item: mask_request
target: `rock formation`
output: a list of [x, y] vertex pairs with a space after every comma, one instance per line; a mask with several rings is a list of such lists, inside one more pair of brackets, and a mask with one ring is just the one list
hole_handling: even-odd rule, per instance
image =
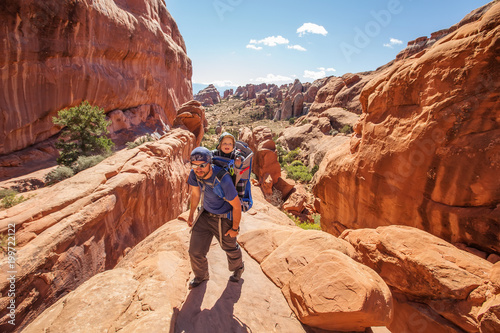
[[[498, 64], [500, 25], [500, 3], [492, 2], [477, 16], [421, 52], [387, 67], [363, 87], [360, 99], [363, 113], [351, 139], [336, 150], [328, 152], [319, 168], [315, 182], [314, 192], [321, 200], [322, 225], [325, 230], [336, 234], [344, 228], [376, 227], [382, 225], [401, 224], [420, 228], [453, 243], [463, 243], [487, 252], [500, 252], [500, 177], [500, 128], [499, 119], [500, 101], [498, 97], [500, 68]], [[324, 98], [319, 92], [316, 100]]]
[[233, 95], [234, 93], [233, 89], [227, 89], [229, 90], [225, 90], [223, 95], [223, 99], [229, 98], [228, 97]]
[[[259, 126], [252, 130], [245, 128], [241, 131], [239, 139], [247, 143], [254, 153], [252, 172], [254, 173], [261, 184], [265, 183], [269, 175], [272, 180], [269, 186], [276, 184], [281, 176], [281, 167], [278, 161], [276, 146], [270, 129], [264, 126]], [[269, 195], [272, 193], [272, 189], [269, 187], [265, 194]]]
[[80, 104], [84, 99], [108, 112], [115, 110], [126, 110], [144, 105], [156, 104], [163, 122], [171, 124], [175, 117], [175, 109], [192, 98], [191, 78], [192, 72], [191, 60], [187, 57], [184, 42], [175, 22], [166, 9], [165, 2], [161, 0], [80, 1], [49, 1], [15, 0], [1, 6], [0, 49], [5, 50], [0, 57], [0, 71], [3, 89], [0, 98], [0, 154], [6, 154], [45, 140], [60, 130], [52, 124], [52, 118], [61, 109]]
[[[396, 295], [395, 318], [388, 328], [393, 332], [416, 331], [417, 325], [426, 327], [421, 331], [477, 332], [480, 325], [479, 311], [487, 301], [495, 299], [498, 292], [494, 285], [498, 280], [490, 280], [492, 264], [469, 253], [458, 249], [452, 245], [436, 237], [418, 229], [404, 226], [380, 227], [374, 230], [364, 229], [346, 231], [339, 237], [350, 242], [360, 256], [360, 261], [375, 270], [391, 288], [392, 294]], [[407, 320], [412, 317], [419, 318], [418, 322]], [[494, 328], [500, 328], [500, 321]], [[483, 332], [494, 332], [487, 329]]]
[[[176, 216], [185, 209], [188, 198], [186, 179], [189, 170], [187, 163], [191, 149], [195, 146], [196, 138], [192, 133], [182, 129], [174, 129], [158, 141], [144, 144], [136, 148], [119, 152], [99, 164], [53, 186], [40, 189], [36, 196], [7, 210], [0, 211], [0, 232], [5, 233], [9, 225], [15, 225], [17, 246], [16, 329], [20, 329], [63, 295], [74, 289], [95, 274], [114, 267], [123, 257], [127, 251], [156, 229]], [[6, 305], [9, 300], [6, 293], [9, 287], [7, 279], [8, 265], [6, 256], [0, 262], [0, 276], [1, 304]], [[4, 332], [13, 330], [8, 321], [6, 306], [2, 306], [0, 312], [0, 330]]]
[[[242, 281], [236, 284], [227, 281], [228, 272], [225, 254], [215, 246], [209, 253], [210, 280], [188, 293], [187, 284], [191, 276], [188, 255], [189, 230], [182, 217], [168, 222], [127, 253], [115, 268], [96, 275], [43, 312], [22, 332], [63, 331], [85, 332], [91, 329], [109, 329], [139, 332], [154, 331], [167, 327], [173, 332], [193, 331], [202, 332], [250, 330], [256, 332], [280, 331], [287, 332], [315, 332], [315, 328], [326, 330], [321, 332], [356, 331], [374, 332], [386, 325], [391, 332], [479, 332], [497, 332], [500, 324], [496, 318], [500, 288], [500, 264], [493, 265], [416, 228], [396, 226], [346, 231], [340, 238], [318, 231], [306, 231], [296, 227], [283, 213], [266, 203], [255, 187], [254, 208], [243, 216], [239, 241], [243, 248], [246, 268]], [[290, 308], [302, 323], [309, 326], [302, 326], [290, 313]], [[97, 306], [103, 302], [111, 305], [104, 308]]]
[[385, 69], [388, 65], [385, 65], [375, 71], [354, 74], [350, 73], [345, 74], [341, 77], [328, 77], [323, 86], [320, 87], [315, 96], [314, 102], [309, 111], [310, 114], [319, 114], [328, 109], [335, 107], [339, 107], [356, 114], [361, 114], [362, 110], [361, 104], [359, 99], [361, 91], [367, 83], [374, 78], [377, 74]]
[[196, 139], [195, 146], [199, 146], [202, 140], [205, 130], [208, 126], [208, 122], [205, 116], [205, 111], [199, 102], [193, 100], [182, 105], [177, 111], [177, 116], [174, 122], [174, 126], [181, 126], [185, 128], [195, 135]]
[[211, 106], [215, 104], [220, 103], [221, 100], [219, 91], [217, 89], [213, 84], [211, 84], [205, 88], [197, 93], [194, 97], [194, 100], [201, 102], [203, 106]]
[[[173, 332], [213, 332], [249, 330], [253, 332], [316, 332], [315, 327], [343, 327], [349, 330], [388, 323], [393, 311], [389, 288], [373, 270], [354, 261], [351, 257], [357, 258], [357, 254], [349, 243], [322, 232], [312, 232], [299, 229], [280, 211], [267, 205], [261, 196], [256, 194], [253, 212], [243, 215], [241, 242], [255, 261], [244, 251], [246, 269], [242, 281], [236, 284], [228, 281], [227, 263], [224, 253], [213, 247], [208, 255], [210, 266], [210, 280], [188, 293], [187, 286], [190, 276], [188, 253], [189, 230], [185, 222], [179, 219], [170, 221], [149, 236], [126, 255], [114, 269], [96, 275], [72, 292], [63, 297], [28, 326], [22, 332], [61, 331], [84, 332], [90, 330], [110, 329], [135, 332], [162, 331], [167, 327]], [[291, 312], [289, 304], [294, 308], [302, 304], [293, 305], [297, 296], [293, 288], [304, 286], [305, 302], [313, 302], [311, 310], [317, 311], [318, 315], [304, 315], [304, 321], [310, 320], [313, 327], [303, 326]], [[335, 278], [311, 279], [306, 283], [299, 281], [306, 274], [315, 274], [318, 264], [329, 271], [341, 267], [346, 272], [357, 271], [349, 276], [352, 285], [341, 285], [345, 277], [341, 274]], [[317, 293], [313, 286], [322, 289], [328, 298], [321, 302], [313, 296]], [[292, 289], [283, 297], [280, 289], [284, 290], [287, 285]], [[109, 305], [104, 310], [98, 307], [104, 302]], [[331, 300], [332, 292], [340, 297]], [[362, 313], [356, 313], [356, 309], [368, 310]], [[376, 310], [370, 306], [378, 302]], [[356, 294], [347, 288], [356, 288]], [[350, 302], [344, 301], [342, 297], [348, 297]]]

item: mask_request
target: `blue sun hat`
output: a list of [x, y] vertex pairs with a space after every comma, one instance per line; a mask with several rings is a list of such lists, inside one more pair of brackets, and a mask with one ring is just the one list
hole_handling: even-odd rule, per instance
[[191, 152], [190, 156], [190, 160], [191, 162], [196, 161], [200, 161], [205, 162], [212, 163], [212, 155], [210, 151], [207, 148], [203, 147], [197, 147]]

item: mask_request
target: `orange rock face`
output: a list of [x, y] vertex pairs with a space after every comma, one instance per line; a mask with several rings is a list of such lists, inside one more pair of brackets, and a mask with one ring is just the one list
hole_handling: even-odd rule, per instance
[[252, 132], [249, 128], [244, 129], [240, 135], [240, 140], [241, 140], [247, 143], [254, 153], [253, 164], [252, 170], [258, 178], [259, 182], [264, 183], [269, 174], [272, 179], [272, 184], [276, 184], [281, 175], [281, 167], [278, 161], [276, 147], [271, 130], [264, 126], [258, 126]]
[[364, 111], [352, 140], [343, 144], [339, 149], [328, 153], [318, 171], [314, 191], [321, 200], [322, 224], [325, 230], [334, 232], [333, 224], [342, 224], [348, 228], [375, 227], [382, 225], [401, 224], [420, 228], [451, 242], [461, 242], [489, 252], [500, 252], [500, 136], [500, 99], [498, 93], [500, 86], [500, 68], [498, 64], [500, 25], [500, 3], [495, 3], [482, 15], [441, 39], [431, 47], [409, 58], [396, 62], [364, 86], [360, 99]]
[[175, 117], [175, 109], [192, 98], [191, 76], [192, 72], [191, 60], [187, 57], [183, 39], [163, 0], [77, 1], [55, 1], [13, 0], [4, 6], [0, 14], [0, 49], [4, 50], [0, 56], [0, 72], [2, 91], [0, 98], [0, 154], [6, 154], [44, 140], [57, 133], [58, 129], [52, 123], [52, 118], [61, 109], [80, 104], [84, 99], [108, 112], [116, 109], [125, 110], [147, 104], [156, 104], [162, 109], [165, 116], [164, 122], [171, 124]]
[[[20, 329], [63, 295], [98, 273], [113, 267], [121, 260], [128, 250], [166, 222], [177, 216], [185, 209], [188, 199], [188, 187], [186, 181], [189, 170], [187, 162], [196, 139], [192, 133], [182, 129], [173, 129], [157, 142], [149, 142], [136, 148], [119, 152], [99, 164], [53, 186], [40, 189], [36, 196], [9, 209], [0, 211], [0, 232], [5, 233], [9, 225], [16, 225], [17, 279], [23, 282], [16, 284], [16, 329]], [[8, 302], [7, 291], [9, 287], [7, 276], [8, 267], [6, 257], [2, 254], [0, 273], [1, 304]], [[2, 306], [0, 310], [0, 332], [12, 331], [6, 307]]]
[[[395, 319], [389, 328], [394, 332], [405, 331], [401, 329], [407, 327], [411, 332], [417, 331], [417, 325], [426, 324], [425, 332], [456, 331], [478, 332], [480, 307], [485, 307], [484, 312], [489, 314], [494, 313], [495, 295], [499, 293], [494, 287], [497, 282], [492, 272], [493, 264], [474, 255], [459, 249], [435, 236], [421, 230], [405, 226], [389, 226], [372, 229], [346, 230], [339, 238], [349, 241], [361, 257], [360, 261], [375, 270], [396, 294], [403, 294], [407, 297], [398, 297], [397, 303], [403, 305], [395, 307]], [[410, 318], [428, 317], [426, 320], [421, 319], [416, 323]], [[453, 330], [453, 326], [461, 328]]]

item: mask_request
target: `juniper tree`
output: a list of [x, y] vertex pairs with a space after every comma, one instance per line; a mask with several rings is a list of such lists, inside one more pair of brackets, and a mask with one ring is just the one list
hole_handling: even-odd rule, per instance
[[59, 149], [60, 156], [57, 160], [57, 163], [69, 166], [78, 159], [79, 156], [88, 156], [111, 153], [114, 143], [106, 136], [110, 133], [107, 128], [111, 122], [106, 120], [104, 110], [96, 106], [91, 106], [88, 101], [84, 101], [78, 106], [62, 110], [58, 112], [58, 117], [53, 117], [54, 124], [64, 126], [59, 140], [56, 144], [56, 148]]

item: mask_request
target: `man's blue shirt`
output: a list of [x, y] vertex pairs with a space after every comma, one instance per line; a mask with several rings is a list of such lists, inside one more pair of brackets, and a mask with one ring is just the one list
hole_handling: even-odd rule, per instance
[[[218, 196], [213, 190], [213, 185], [216, 175], [222, 168], [211, 164], [213, 173], [209, 179], [201, 180], [199, 181], [205, 183], [204, 201], [203, 204], [204, 209], [213, 214], [223, 214], [232, 210], [232, 206], [226, 201]], [[227, 172], [222, 179], [220, 184], [225, 195], [226, 200], [231, 201], [237, 196], [237, 192], [230, 176]], [[191, 169], [188, 180], [188, 184], [194, 186], [199, 186], [196, 176], [193, 170]]]

